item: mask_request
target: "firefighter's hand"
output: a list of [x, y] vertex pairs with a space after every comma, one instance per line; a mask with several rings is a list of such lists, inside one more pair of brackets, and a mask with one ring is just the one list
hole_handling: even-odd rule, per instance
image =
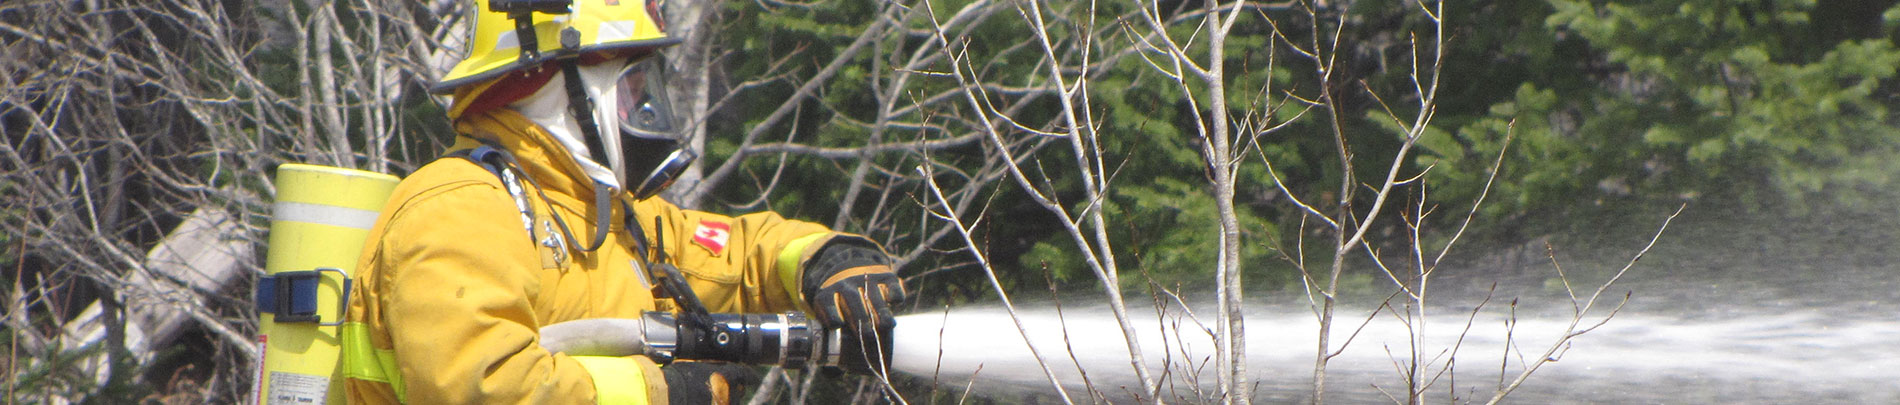
[[661, 368], [667, 385], [669, 404], [682, 405], [717, 404], [721, 405], [736, 404], [745, 395], [746, 387], [759, 383], [759, 376], [752, 367], [734, 363], [689, 361], [681, 360]]
[[812, 305], [819, 316], [820, 322], [833, 327], [845, 327], [859, 333], [867, 333], [872, 330], [889, 330], [895, 323], [892, 306], [905, 300], [905, 291], [901, 282], [888, 265], [870, 265], [843, 269], [824, 280]]
[[906, 296], [905, 289], [880, 249], [850, 244], [825, 247], [806, 274], [806, 296], [820, 323], [831, 328], [844, 327], [855, 333], [866, 336], [877, 331], [887, 331], [895, 325], [892, 307], [903, 302]]

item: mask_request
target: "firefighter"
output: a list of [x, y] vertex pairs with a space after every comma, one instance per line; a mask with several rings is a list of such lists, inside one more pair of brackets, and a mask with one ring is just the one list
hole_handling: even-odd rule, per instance
[[[894, 325], [891, 308], [906, 295], [886, 253], [874, 241], [767, 212], [732, 217], [682, 209], [655, 196], [694, 155], [681, 147], [680, 118], [667, 102], [662, 50], [679, 41], [666, 35], [655, 3], [620, 0], [576, 0], [565, 10], [497, 10], [490, 7], [515, 2], [476, 0], [468, 55], [430, 89], [453, 98], [447, 115], [458, 135], [448, 155], [419, 168], [398, 185], [365, 244], [342, 335], [347, 397], [354, 403], [728, 403], [744, 393], [742, 386], [757, 381], [753, 370], [743, 365], [680, 361], [662, 367], [646, 357], [588, 357], [548, 351], [539, 344], [538, 331], [543, 325], [588, 318], [638, 318], [643, 311], [676, 309], [654, 289], [657, 282], [646, 263], [663, 261], [677, 266], [707, 308], [714, 312], [814, 311], [821, 324], [861, 334]], [[517, 27], [510, 15], [533, 19], [532, 27]]]

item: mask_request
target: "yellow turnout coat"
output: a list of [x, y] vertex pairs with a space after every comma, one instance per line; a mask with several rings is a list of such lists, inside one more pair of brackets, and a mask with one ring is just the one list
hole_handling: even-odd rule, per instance
[[[647, 310], [672, 309], [670, 300], [655, 300], [650, 277], [636, 271], [633, 236], [623, 226], [623, 211], [616, 208], [607, 224], [596, 224], [593, 183], [553, 136], [510, 109], [457, 118], [458, 148], [474, 147], [476, 138], [512, 152], [544, 194], [525, 181], [534, 231], [524, 229], [523, 215], [497, 175], [466, 159], [441, 159], [423, 166], [400, 183], [371, 232], [360, 260], [343, 339], [348, 398], [353, 403], [665, 403], [666, 388], [658, 367], [644, 357], [602, 358], [551, 353], [539, 345], [539, 327], [584, 318], [635, 318]], [[776, 312], [804, 306], [797, 291], [806, 261], [830, 239], [844, 236], [817, 224], [784, 219], [770, 212], [735, 217], [685, 210], [656, 198], [632, 203], [643, 233], [651, 240], [663, 233], [660, 249], [682, 272], [709, 309], [715, 312]], [[604, 244], [594, 252], [583, 252], [598, 226], [610, 226]], [[572, 228], [572, 241], [551, 218], [558, 215]]]

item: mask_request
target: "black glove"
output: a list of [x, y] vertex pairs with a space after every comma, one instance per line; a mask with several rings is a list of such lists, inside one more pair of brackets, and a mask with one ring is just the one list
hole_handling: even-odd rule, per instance
[[741, 364], [720, 362], [676, 361], [661, 368], [667, 387], [669, 404], [688, 405], [713, 404], [726, 405], [739, 403], [746, 391], [747, 386], [756, 385], [759, 381], [759, 376], [752, 367]]
[[896, 324], [891, 306], [902, 303], [906, 296], [905, 289], [890, 265], [888, 257], [876, 247], [847, 241], [843, 243], [835, 242], [821, 250], [807, 268], [804, 280], [804, 293], [820, 323], [829, 328], [843, 328], [865, 337], [862, 341], [877, 341], [868, 335], [882, 331], [887, 332]]

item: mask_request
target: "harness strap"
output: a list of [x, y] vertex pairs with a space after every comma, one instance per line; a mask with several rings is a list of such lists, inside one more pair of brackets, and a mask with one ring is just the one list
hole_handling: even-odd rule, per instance
[[348, 305], [352, 285], [352, 281], [344, 271], [336, 268], [318, 268], [314, 270], [298, 271], [283, 271], [259, 277], [254, 295], [255, 309], [261, 313], [274, 313], [274, 322], [283, 323], [307, 322], [325, 326], [341, 325], [341, 321], [323, 322], [318, 314], [318, 287], [323, 279], [322, 273], [327, 272], [339, 274], [341, 292], [337, 317], [342, 317]]
[[531, 237], [533, 233], [534, 214], [521, 181], [509, 164], [513, 161], [511, 154], [502, 149], [486, 144], [474, 148], [453, 151], [443, 156], [466, 159], [482, 167], [499, 178], [514, 201], [524, 225], [524, 229], [528, 231]]

